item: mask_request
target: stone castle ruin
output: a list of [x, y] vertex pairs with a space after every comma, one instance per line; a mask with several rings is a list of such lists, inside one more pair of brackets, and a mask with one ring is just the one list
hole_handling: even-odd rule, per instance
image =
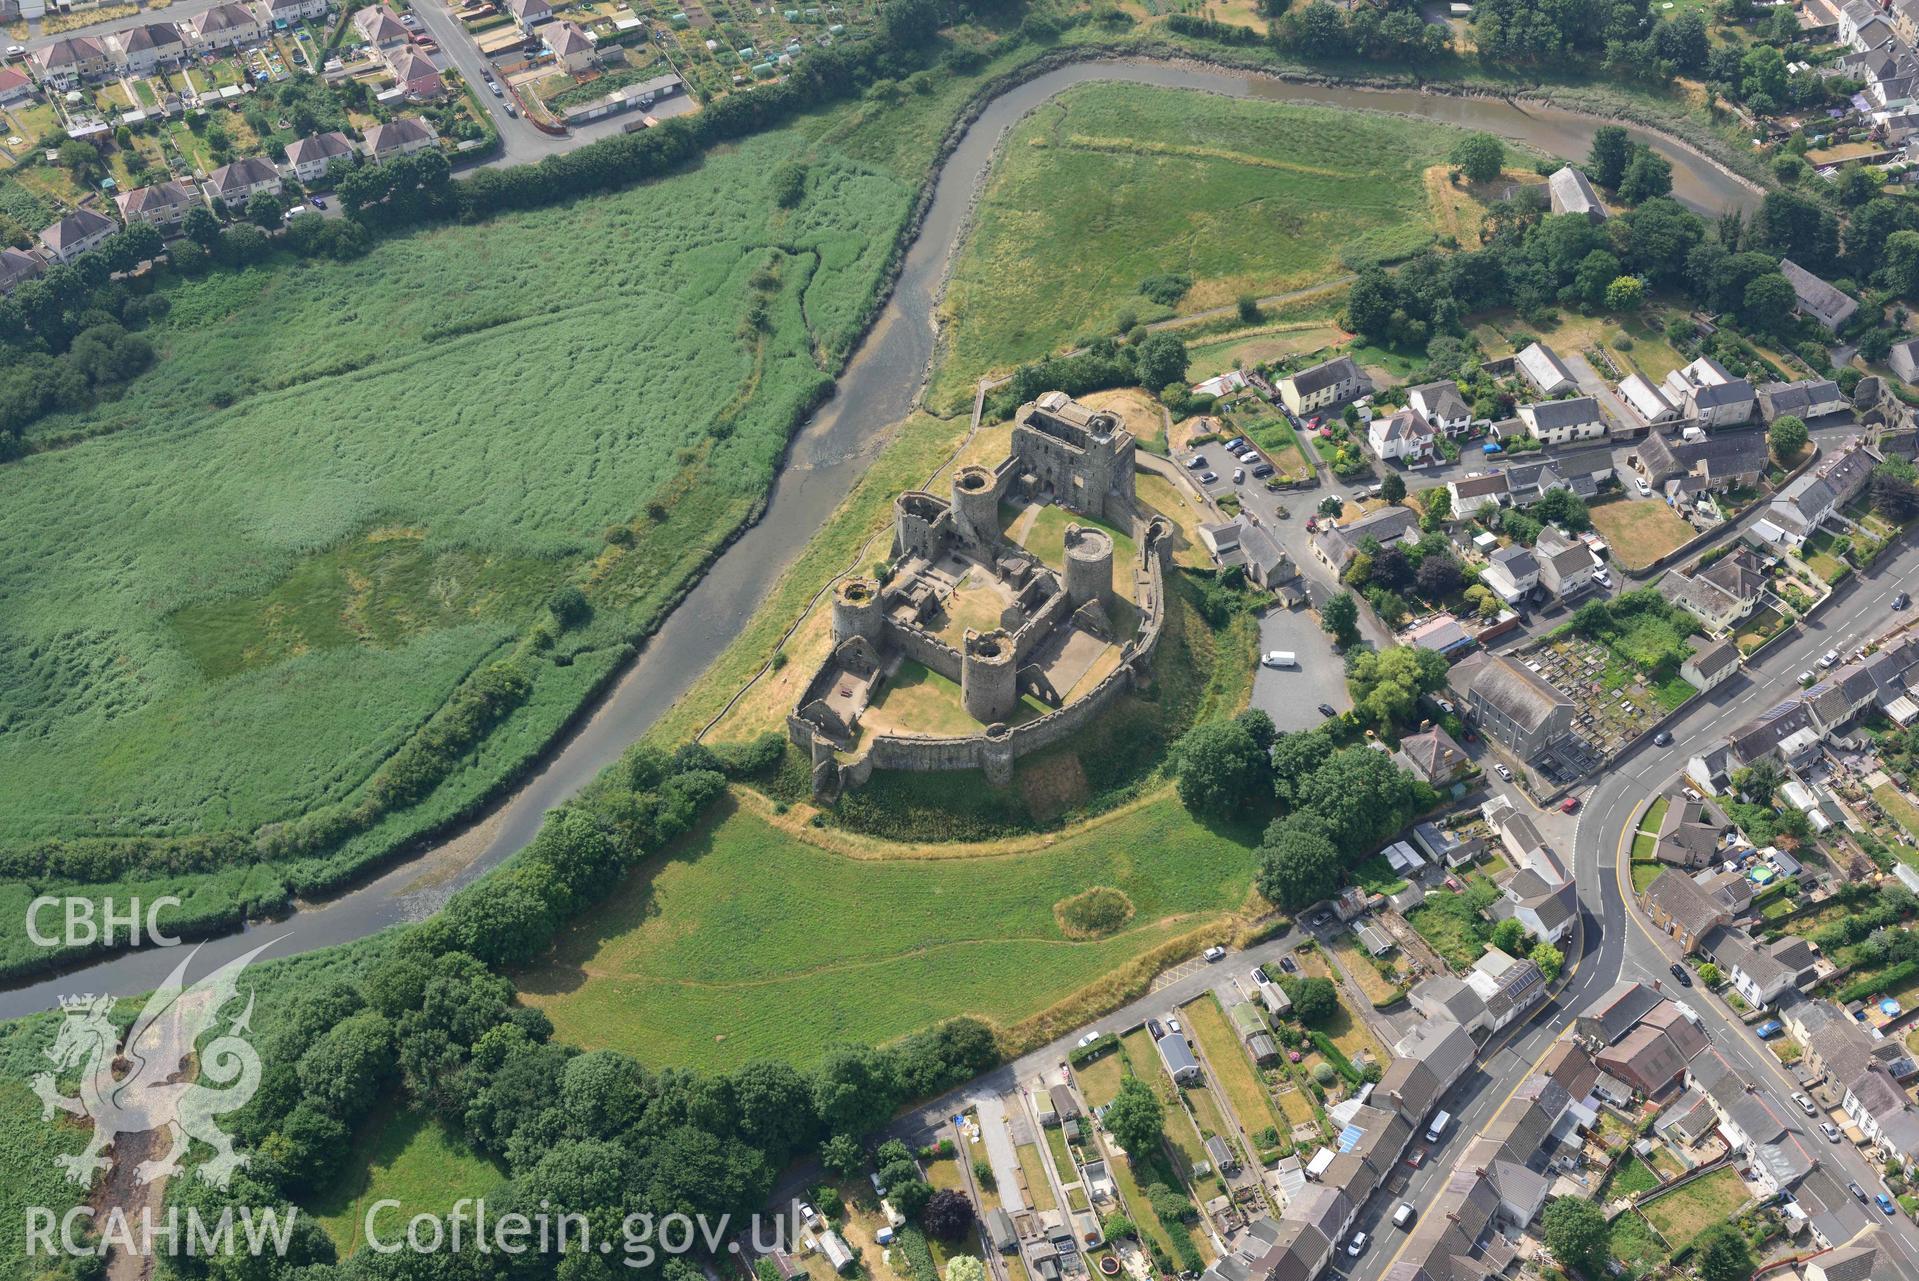
[[[980, 769], [996, 784], [1010, 780], [1013, 761], [1086, 725], [1124, 691], [1146, 681], [1163, 622], [1165, 579], [1174, 535], [1167, 519], [1139, 510], [1134, 493], [1134, 439], [1112, 412], [1093, 411], [1056, 390], [1022, 406], [1015, 417], [1009, 456], [993, 467], [965, 466], [955, 472], [949, 498], [914, 490], [896, 497], [891, 570], [883, 582], [856, 575], [839, 583], [831, 604], [832, 648], [788, 717], [789, 735], [812, 756], [815, 794], [826, 798], [865, 781], [874, 768], [912, 770]], [[1129, 532], [1139, 548], [1129, 594], [1115, 590], [1115, 540], [1105, 528], [1071, 523], [1064, 529], [1063, 567], [1055, 569], [1001, 532], [1001, 503], [1015, 503], [1028, 513], [1055, 506]], [[968, 728], [919, 726], [882, 710], [888, 682], [908, 659], [955, 683]]]

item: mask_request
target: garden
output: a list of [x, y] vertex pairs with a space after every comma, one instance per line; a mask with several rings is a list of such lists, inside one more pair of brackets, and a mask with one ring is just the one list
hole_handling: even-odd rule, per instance
[[1485, 916], [1485, 909], [1500, 897], [1498, 887], [1487, 877], [1476, 873], [1467, 875], [1464, 889], [1458, 892], [1441, 889], [1429, 892], [1423, 903], [1405, 913], [1406, 920], [1437, 954], [1456, 970], [1465, 970], [1484, 953], [1491, 936], [1492, 926]]
[[1609, 545], [1613, 559], [1629, 572], [1644, 569], [1688, 542], [1697, 531], [1662, 500], [1617, 497], [1591, 504], [1588, 510], [1593, 525]]

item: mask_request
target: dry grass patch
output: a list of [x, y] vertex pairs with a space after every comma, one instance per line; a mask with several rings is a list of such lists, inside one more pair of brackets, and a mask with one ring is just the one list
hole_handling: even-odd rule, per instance
[[1695, 535], [1693, 528], [1664, 502], [1654, 499], [1633, 499], [1617, 498], [1591, 505], [1590, 512], [1594, 527], [1611, 547], [1613, 559], [1629, 570], [1642, 569], [1682, 545]]

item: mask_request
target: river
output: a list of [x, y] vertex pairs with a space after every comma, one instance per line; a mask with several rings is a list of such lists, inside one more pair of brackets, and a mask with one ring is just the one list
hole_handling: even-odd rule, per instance
[[[886, 306], [840, 377], [837, 392], [796, 436], [763, 518], [725, 551], [594, 708], [551, 752], [538, 772], [459, 835], [326, 902], [305, 906], [288, 917], [203, 943], [193, 969], [201, 973], [275, 937], [268, 959], [341, 944], [429, 914], [452, 892], [527, 844], [548, 810], [566, 800], [648, 729], [698, 678], [750, 619], [787, 566], [841, 501], [887, 439], [887, 430], [911, 412], [934, 349], [934, 300], [1003, 133], [1046, 100], [1078, 84], [1107, 81], [1396, 113], [1494, 133], [1553, 154], [1583, 158], [1598, 127], [1609, 122], [1557, 107], [1514, 104], [1503, 99], [1301, 84], [1266, 76], [1182, 63], [1089, 61], [1067, 64], [1008, 90], [988, 104], [940, 169], [930, 206]], [[0, 1019], [52, 1008], [60, 995], [83, 991], [131, 994], [149, 990], [166, 977], [177, 958], [162, 949], [118, 956], [0, 992]], [[1756, 206], [1759, 195], [1750, 185], [1665, 136], [1629, 126], [1629, 132], [1673, 161], [1674, 196], [1703, 214]]]

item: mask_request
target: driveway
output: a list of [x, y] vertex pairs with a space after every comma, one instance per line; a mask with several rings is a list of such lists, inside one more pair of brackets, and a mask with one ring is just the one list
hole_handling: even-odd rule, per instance
[[1325, 719], [1316, 707], [1323, 702], [1342, 712], [1352, 705], [1346, 685], [1343, 659], [1332, 651], [1328, 637], [1315, 615], [1302, 608], [1290, 610], [1276, 607], [1268, 610], [1260, 622], [1260, 654], [1275, 650], [1291, 651], [1300, 663], [1297, 669], [1273, 669], [1260, 665], [1255, 676], [1250, 706], [1266, 712], [1281, 732], [1314, 728]]
[[1564, 355], [1565, 362], [1573, 374], [1581, 392], [1597, 399], [1615, 431], [1637, 429], [1639, 423], [1607, 381], [1602, 378], [1582, 353], [1575, 351]]

